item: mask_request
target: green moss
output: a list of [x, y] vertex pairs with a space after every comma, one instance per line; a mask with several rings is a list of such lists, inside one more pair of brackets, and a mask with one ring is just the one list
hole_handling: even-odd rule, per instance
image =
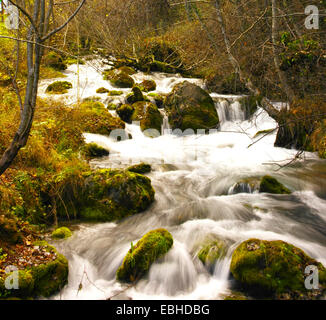
[[80, 65], [85, 65], [85, 61], [82, 59], [73, 58], [69, 57], [70, 58], [67, 58], [63, 61], [68, 65], [78, 64], [77, 63]]
[[61, 71], [67, 69], [67, 66], [62, 57], [57, 53], [53, 51], [51, 51], [43, 57], [43, 64], [56, 70]]
[[117, 105], [113, 103], [109, 103], [107, 107], [109, 111], [110, 110], [116, 110], [118, 106], [119, 105]]
[[153, 80], [144, 80], [141, 84], [140, 82], [139, 88], [140, 86], [141, 90], [146, 92], [155, 91], [157, 86], [155, 81]]
[[112, 91], [109, 91], [108, 95], [111, 96], [119, 96], [123, 94], [123, 91], [114, 90], [110, 90]]
[[226, 253], [226, 247], [224, 241], [215, 240], [213, 241], [208, 241], [201, 246], [201, 248], [198, 253], [197, 256], [201, 262], [205, 265], [210, 268], [215, 264], [217, 260], [222, 259], [225, 257]]
[[122, 105], [116, 109], [118, 116], [119, 114], [120, 119], [128, 123], [131, 123], [131, 118], [133, 114], [134, 110], [134, 109], [131, 105], [125, 104], [123, 105]]
[[192, 129], [194, 130], [203, 129], [207, 130], [217, 128], [219, 121], [218, 115], [213, 101], [208, 93], [194, 84], [185, 81], [185, 82], [176, 85], [171, 93], [165, 98], [165, 108], [168, 114], [170, 124], [173, 130], [176, 129], [180, 129], [183, 131], [187, 129]]
[[163, 121], [163, 117], [156, 106], [149, 102], [144, 101], [140, 101], [132, 105], [133, 106], [135, 110], [132, 117], [132, 121], [140, 121], [140, 126], [142, 131], [149, 129], [156, 129], [160, 134], [161, 132], [161, 128]]
[[151, 165], [145, 163], [141, 163], [141, 164], [134, 165], [127, 168], [128, 171], [137, 173], [141, 174], [145, 174], [151, 172]]
[[264, 176], [261, 180], [259, 193], [260, 192], [263, 193], [282, 194], [291, 194], [291, 191], [288, 189], [274, 178], [270, 176]]
[[34, 242], [34, 246], [39, 246], [43, 249], [56, 255], [56, 259], [38, 266], [29, 267], [23, 270], [18, 270], [18, 284], [19, 288], [14, 290], [7, 290], [5, 287], [5, 278], [0, 276], [0, 296], [7, 297], [18, 297], [22, 298], [37, 297], [48, 297], [63, 288], [68, 279], [68, 262], [65, 257], [57, 252], [55, 248], [44, 241]]
[[4, 215], [0, 215], [0, 240], [8, 242], [14, 244], [22, 241], [22, 235], [20, 232], [18, 228], [18, 226], [14, 217], [7, 217]]
[[111, 92], [109, 90], [103, 87], [102, 87], [98, 89], [97, 88], [96, 93], [102, 94]]
[[83, 152], [87, 158], [93, 158], [107, 156], [109, 155], [109, 151], [101, 147], [95, 143], [89, 143], [88, 145], [87, 143], [83, 149]]
[[135, 82], [134, 81], [127, 73], [125, 73], [118, 69], [113, 69], [115, 70], [112, 70], [104, 72], [104, 78], [105, 80], [109, 80], [111, 83], [113, 85], [119, 88], [131, 88], [133, 87]]
[[244, 289], [258, 295], [280, 298], [285, 294], [289, 295], [294, 298], [302, 297], [302, 295], [309, 295], [309, 293], [305, 288], [304, 279], [305, 281], [305, 268], [310, 265], [314, 265], [318, 267], [319, 271], [320, 287], [321, 291], [325, 291], [326, 287], [326, 269], [319, 263], [311, 258], [300, 249], [292, 245], [282, 241], [266, 241], [255, 239], [251, 239], [240, 244], [233, 253], [230, 270], [235, 279], [241, 283]]
[[66, 81], [57, 81], [51, 84], [47, 87], [46, 92], [50, 94], [63, 94], [68, 92], [68, 90], [72, 88], [72, 84], [70, 82]]
[[66, 227], [60, 227], [62, 228], [58, 228], [52, 232], [52, 235], [51, 235], [53, 239], [63, 239], [68, 238], [72, 236], [72, 232]]
[[136, 86], [137, 87], [133, 87], [132, 92], [127, 97], [127, 101], [130, 105], [131, 104], [135, 103], [139, 101], [143, 101], [145, 100], [140, 88]]
[[136, 70], [134, 68], [126, 66], [123, 66], [117, 69], [120, 72], [125, 73], [129, 75], [132, 75], [136, 73]]
[[160, 95], [156, 93], [151, 92], [151, 93], [148, 94], [148, 97], [153, 97], [156, 105], [157, 105], [158, 108], [161, 108], [162, 107], [164, 102], [164, 98]]
[[116, 273], [117, 280], [121, 281], [132, 282], [138, 279], [148, 272], [150, 267], [157, 259], [161, 257], [169, 251], [173, 244], [173, 239], [171, 234], [167, 230], [163, 229], [158, 229], [149, 232], [140, 239], [134, 247], [133, 244], [124, 259], [122, 264], [119, 268]]

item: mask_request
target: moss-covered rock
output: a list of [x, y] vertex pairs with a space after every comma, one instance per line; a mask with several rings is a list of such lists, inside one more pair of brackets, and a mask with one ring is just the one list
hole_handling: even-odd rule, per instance
[[139, 86], [141, 89], [141, 90], [146, 92], [155, 91], [157, 86], [155, 81], [153, 80], [145, 80], [141, 82]]
[[95, 143], [89, 143], [88, 145], [87, 143], [83, 149], [84, 155], [85, 153], [86, 158], [93, 158], [107, 156], [109, 155], [109, 151], [100, 146]]
[[133, 87], [135, 83], [133, 79], [126, 73], [118, 69], [114, 69], [109, 71], [104, 72], [104, 78], [105, 80], [109, 80], [111, 83], [113, 85], [119, 88], [131, 88]]
[[119, 96], [123, 94], [123, 91], [116, 90], [112, 90], [108, 92], [108, 96]]
[[51, 236], [52, 236], [53, 239], [64, 239], [68, 238], [72, 236], [72, 233], [69, 228], [65, 227], [60, 227], [53, 231]]
[[153, 104], [149, 102], [144, 101], [140, 101], [132, 105], [135, 111], [134, 112], [132, 117], [132, 121], [140, 121], [140, 126], [142, 131], [150, 129], [154, 129], [161, 133], [161, 128], [163, 121], [163, 117], [157, 107]]
[[114, 103], [109, 103], [107, 107], [109, 109], [107, 110], [112, 110], [112, 111], [117, 109], [118, 107], [118, 105]]
[[134, 108], [130, 105], [126, 104], [124, 104], [120, 106], [116, 109], [118, 116], [119, 114], [120, 119], [128, 123], [131, 123], [131, 119], [134, 111]]
[[131, 104], [141, 101], [145, 101], [145, 100], [140, 88], [137, 86], [132, 88], [132, 93], [127, 96], [127, 101], [130, 105]]
[[117, 280], [122, 281], [128, 282], [132, 282], [137, 280], [147, 273], [150, 267], [157, 259], [161, 257], [169, 251], [173, 244], [173, 239], [171, 234], [167, 230], [163, 229], [158, 229], [149, 232], [140, 239], [135, 246], [132, 244], [130, 249], [124, 259], [122, 264], [119, 268], [116, 273]]
[[124, 65], [124, 66], [119, 67], [117, 70], [120, 72], [127, 73], [125, 74], [132, 75], [136, 73], [136, 71], [133, 67], [127, 66]]
[[43, 57], [43, 64], [56, 70], [61, 71], [67, 69], [67, 66], [63, 59], [61, 55], [53, 51], [51, 51]]
[[209, 94], [198, 86], [187, 81], [176, 85], [171, 93], [165, 98], [165, 109], [167, 112], [169, 117], [169, 121], [172, 129], [180, 129], [183, 131], [187, 129], [191, 129], [195, 130], [200, 129], [211, 129], [216, 128], [219, 124], [219, 118], [213, 101]]
[[56, 81], [48, 86], [46, 90], [46, 93], [53, 94], [64, 94], [68, 92], [68, 90], [72, 88], [72, 84], [70, 82], [66, 81]]
[[150, 173], [151, 171], [151, 165], [149, 164], [143, 163], [139, 163], [141, 164], [134, 165], [127, 168], [128, 171], [137, 173], [142, 174]]
[[156, 105], [158, 108], [162, 108], [164, 103], [164, 98], [160, 95], [156, 93], [151, 92], [151, 93], [148, 94], [148, 97], [150, 97], [154, 98], [154, 101]]
[[208, 240], [202, 244], [197, 254], [197, 256], [202, 263], [211, 270], [215, 264], [217, 260], [222, 259], [225, 257], [227, 251], [226, 246], [226, 245], [223, 241], [219, 240]]
[[152, 187], [150, 179], [142, 175], [125, 170], [107, 170], [99, 170], [89, 175], [86, 179], [79, 211], [81, 218], [88, 220], [105, 221], [109, 221], [118, 220], [131, 215], [144, 211], [151, 205], [154, 200], [155, 192]]
[[278, 298], [282, 299], [287, 297], [297, 299], [308, 297], [312, 298], [317, 294], [310, 291], [305, 288], [305, 267], [312, 265], [318, 267], [319, 275], [320, 295], [326, 288], [326, 270], [322, 264], [311, 258], [300, 249], [292, 245], [282, 241], [266, 241], [255, 239], [251, 239], [240, 244], [233, 253], [231, 264], [231, 272], [234, 278], [241, 283], [244, 289], [255, 295]]
[[[38, 246], [43, 250], [55, 255], [55, 259], [40, 265], [26, 268], [18, 271], [18, 289], [8, 290], [5, 287], [5, 277], [0, 276], [0, 296], [8, 298], [9, 297], [18, 297], [22, 298], [39, 297], [48, 297], [60, 290], [64, 287], [68, 279], [68, 261], [63, 255], [59, 254], [55, 248], [44, 241], [40, 241], [33, 244]], [[10, 277], [11, 274], [5, 275]]]
[[125, 123], [118, 118], [112, 116], [102, 103], [93, 101], [83, 102], [83, 103], [75, 108], [74, 117], [74, 121], [79, 124], [82, 131], [92, 133], [106, 135], [110, 135], [112, 130], [121, 129], [125, 129]]
[[111, 92], [109, 90], [103, 87], [102, 87], [98, 89], [97, 88], [96, 93], [102, 94]]
[[262, 193], [281, 194], [291, 194], [291, 191], [283, 185], [276, 179], [270, 176], [265, 176], [261, 179], [259, 192]]

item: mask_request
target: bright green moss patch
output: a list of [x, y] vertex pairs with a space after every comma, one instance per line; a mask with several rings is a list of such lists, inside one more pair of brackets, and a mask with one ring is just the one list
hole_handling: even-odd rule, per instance
[[68, 238], [72, 236], [72, 233], [69, 228], [65, 227], [61, 227], [53, 231], [51, 236], [55, 239], [64, 239]]
[[55, 248], [44, 241], [39, 241], [34, 243], [34, 245], [54, 256], [55, 259], [42, 264], [24, 269], [18, 271], [18, 289], [12, 290], [7, 290], [5, 287], [5, 278], [0, 275], [0, 297], [18, 297], [22, 298], [37, 297], [48, 297], [62, 289], [68, 281], [68, 261], [63, 255], [59, 254]]
[[311, 258], [300, 249], [292, 245], [282, 241], [266, 241], [255, 239], [251, 239], [240, 244], [234, 252], [232, 258], [230, 270], [235, 279], [241, 283], [244, 289], [256, 295], [278, 298], [286, 297], [295, 298], [301, 298], [304, 296], [310, 296], [313, 292], [305, 289], [305, 268], [310, 265], [317, 266], [319, 271], [320, 289], [319, 294], [326, 289], [326, 270], [322, 264]]
[[84, 153], [87, 158], [93, 158], [107, 156], [109, 155], [109, 151], [100, 146], [95, 143], [88, 143], [90, 144], [86, 144], [83, 150]]
[[158, 229], [149, 232], [140, 239], [135, 246], [133, 244], [124, 259], [122, 264], [117, 271], [116, 276], [117, 280], [121, 281], [132, 282], [137, 280], [141, 277], [146, 273], [147, 273], [150, 267], [157, 259], [161, 257], [169, 251], [173, 244], [173, 239], [171, 234], [167, 230], [163, 229]]
[[222, 259], [225, 257], [226, 253], [226, 247], [224, 242], [222, 241], [216, 240], [214, 241], [208, 241], [201, 246], [201, 248], [198, 253], [197, 256], [202, 263], [206, 266], [210, 268], [215, 264], [217, 260]]
[[270, 176], [264, 176], [261, 181], [260, 185], [260, 189], [259, 192], [263, 193], [282, 194], [291, 194], [291, 191], [288, 189], [274, 178]]
[[139, 163], [141, 164], [134, 165], [127, 168], [128, 171], [137, 173], [141, 174], [145, 174], [151, 172], [151, 165], [149, 164], [143, 163]]
[[64, 94], [68, 92], [68, 90], [72, 88], [72, 84], [70, 82], [66, 81], [57, 81], [51, 84], [47, 87], [46, 92], [50, 94]]

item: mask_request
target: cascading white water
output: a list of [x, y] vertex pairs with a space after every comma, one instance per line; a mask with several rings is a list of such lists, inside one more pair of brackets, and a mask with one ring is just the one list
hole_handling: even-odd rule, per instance
[[[56, 247], [69, 259], [69, 284], [53, 299], [105, 299], [114, 295], [116, 299], [220, 299], [230, 290], [229, 269], [232, 252], [240, 242], [254, 237], [269, 240], [284, 240], [301, 248], [315, 258], [326, 264], [326, 194], [325, 190], [326, 164], [314, 154], [307, 153], [305, 162], [276, 171], [280, 166], [293, 158], [297, 151], [274, 147], [275, 132], [248, 148], [254, 142], [257, 131], [275, 128], [276, 123], [260, 108], [251, 120], [245, 120], [244, 113], [240, 113], [239, 97], [212, 94], [213, 99], [218, 102], [217, 108], [221, 121], [221, 130], [208, 135], [198, 135], [179, 137], [167, 133], [155, 139], [145, 137], [137, 124], [127, 124], [126, 129], [133, 139], [117, 142], [108, 137], [92, 134], [85, 134], [86, 142], [95, 142], [110, 150], [110, 157], [94, 160], [90, 163], [96, 168], [125, 167], [142, 161], [152, 164], [153, 170], [149, 175], [156, 192], [156, 201], [146, 212], [132, 216], [118, 223], [81, 224], [71, 239], [55, 242]], [[148, 231], [163, 227], [170, 231], [174, 239], [174, 245], [167, 255], [152, 265], [149, 273], [135, 287], [127, 288], [115, 280], [115, 274], [129, 248]], [[236, 183], [248, 178], [261, 176], [270, 173], [295, 192], [291, 195], [274, 195], [255, 193], [249, 194], [228, 192]], [[211, 235], [228, 243], [228, 250], [225, 259], [217, 262], [212, 272], [206, 269], [196, 256], [196, 247]], [[110, 89], [110, 84], [103, 80], [100, 73], [86, 65], [81, 67], [80, 78], [88, 82], [82, 97], [95, 96], [96, 88], [103, 86]], [[146, 75], [138, 73], [132, 77], [139, 82], [145, 78], [152, 78], [158, 83], [158, 92], [168, 93], [177, 82], [185, 80], [179, 76], [160, 74]], [[68, 81], [75, 83], [74, 65], [66, 73]], [[71, 90], [65, 97], [69, 102], [75, 99], [75, 91]], [[163, 128], [168, 129], [168, 122], [166, 117]], [[199, 79], [191, 79], [196, 83], [202, 85]], [[40, 87], [45, 88], [47, 81]]]

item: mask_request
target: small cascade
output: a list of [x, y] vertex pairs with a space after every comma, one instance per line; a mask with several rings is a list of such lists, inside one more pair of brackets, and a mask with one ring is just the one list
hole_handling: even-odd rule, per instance
[[171, 130], [169, 122], [168, 116], [163, 108], [162, 110], [161, 108], [160, 113], [162, 114], [163, 118], [163, 122], [161, 128], [161, 135], [164, 135], [171, 134]]

